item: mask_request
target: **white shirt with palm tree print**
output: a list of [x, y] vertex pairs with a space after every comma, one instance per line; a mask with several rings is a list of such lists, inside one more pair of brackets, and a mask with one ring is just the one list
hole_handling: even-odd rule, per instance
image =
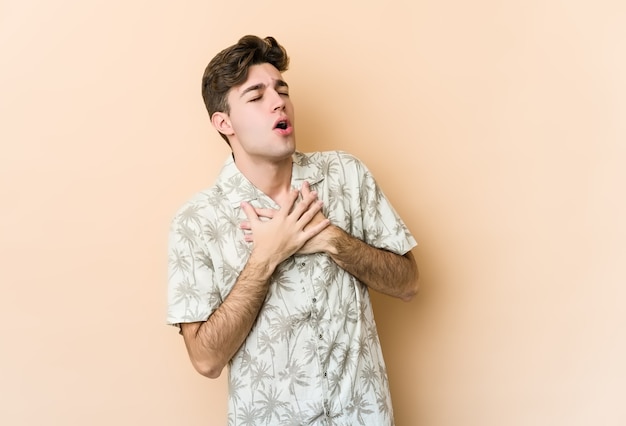
[[[281, 263], [273, 275], [265, 302], [249, 335], [229, 364], [228, 426], [275, 425], [393, 425], [393, 414], [386, 371], [367, 287], [324, 254], [295, 255]], [[227, 296], [250, 255], [251, 243], [246, 243], [239, 223], [247, 218], [239, 205], [244, 200], [259, 208], [278, 208], [275, 202], [252, 185], [239, 171], [230, 155], [213, 187], [197, 194], [181, 207], [172, 221], [169, 244], [168, 324], [206, 321]], [[324, 202], [324, 214], [335, 225], [370, 245], [403, 255], [417, 245], [415, 240], [380, 189], [368, 169], [355, 156], [339, 151], [293, 154], [292, 186], [299, 189], [305, 180]]]

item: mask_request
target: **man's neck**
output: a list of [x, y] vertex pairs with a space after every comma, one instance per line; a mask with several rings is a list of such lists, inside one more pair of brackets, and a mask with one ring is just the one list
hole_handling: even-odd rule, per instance
[[244, 157], [240, 158], [234, 157], [236, 166], [243, 175], [257, 188], [274, 200], [280, 204], [279, 201], [287, 195], [291, 188], [292, 160], [291, 156], [278, 162], [263, 161], [265, 160], [254, 161], [248, 157]]

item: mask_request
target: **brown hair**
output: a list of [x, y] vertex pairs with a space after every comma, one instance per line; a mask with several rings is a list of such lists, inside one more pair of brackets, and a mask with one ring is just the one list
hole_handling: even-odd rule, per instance
[[[216, 112], [222, 112], [229, 113], [228, 94], [231, 89], [244, 83], [247, 77], [249, 68], [254, 65], [269, 63], [282, 72], [288, 70], [289, 58], [285, 49], [272, 37], [266, 37], [262, 39], [253, 35], [245, 35], [235, 44], [223, 50], [212, 59], [205, 70], [202, 79], [202, 96], [210, 117]], [[220, 133], [223, 138], [228, 142], [228, 138]]]

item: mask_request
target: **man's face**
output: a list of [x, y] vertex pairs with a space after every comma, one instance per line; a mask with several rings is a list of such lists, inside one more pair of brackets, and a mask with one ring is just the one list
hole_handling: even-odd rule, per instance
[[227, 115], [230, 126], [230, 142], [236, 157], [244, 155], [254, 159], [283, 160], [292, 155], [295, 150], [294, 109], [289, 96], [289, 89], [287, 83], [283, 80], [280, 72], [271, 64], [265, 63], [249, 67], [247, 80], [241, 85], [233, 88], [228, 95], [228, 101], [231, 112]]

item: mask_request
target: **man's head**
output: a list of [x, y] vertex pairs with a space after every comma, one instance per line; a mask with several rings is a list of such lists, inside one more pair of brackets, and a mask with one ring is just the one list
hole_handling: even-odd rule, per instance
[[[283, 72], [287, 70], [289, 63], [289, 58], [285, 49], [272, 37], [260, 38], [251, 34], [243, 37], [235, 44], [218, 53], [210, 62], [206, 68], [202, 80], [202, 95], [210, 117], [216, 112], [230, 113], [230, 107], [228, 101], [228, 95], [231, 89], [241, 85], [246, 81], [250, 66], [268, 63], [275, 67], [278, 71]], [[229, 143], [227, 136], [221, 133], [222, 137]]]

